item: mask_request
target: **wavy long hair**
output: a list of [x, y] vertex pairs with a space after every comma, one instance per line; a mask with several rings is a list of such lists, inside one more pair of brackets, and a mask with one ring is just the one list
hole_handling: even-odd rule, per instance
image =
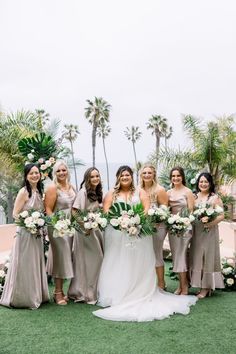
[[[27, 177], [33, 167], [36, 167], [38, 170], [41, 177], [39, 166], [39, 165], [34, 163], [30, 163], [26, 165], [25, 164], [24, 171], [24, 176], [23, 187], [25, 187], [26, 188], [28, 192], [29, 198], [32, 196], [32, 188], [28, 180], [27, 181]], [[38, 191], [41, 196], [43, 195], [43, 185], [40, 176], [40, 179], [37, 184], [37, 186], [36, 186]]]
[[201, 177], [205, 177], [207, 180], [209, 184], [209, 197], [214, 194], [215, 194], [215, 186], [212, 175], [210, 173], [206, 172], [202, 172], [198, 177], [196, 183], [196, 191], [197, 193], [200, 192], [199, 184], [200, 180]]
[[155, 200], [156, 196], [156, 188], [158, 183], [157, 178], [156, 168], [151, 164], [148, 163], [143, 165], [140, 171], [140, 175], [139, 184], [140, 188], [145, 189], [145, 183], [142, 175], [145, 168], [150, 168], [152, 171], [154, 176], [153, 177], [152, 184], [150, 188], [149, 187], [149, 192], [148, 194], [151, 200]]
[[[182, 167], [180, 166], [176, 166], [172, 168], [170, 172], [170, 173], [169, 177], [171, 182], [172, 177], [173, 170], [174, 172], [175, 170], [178, 171], [182, 178], [182, 183], [185, 187], [186, 185], [186, 180], [184, 171]], [[172, 182], [172, 187], [174, 187], [173, 183]]]
[[[100, 173], [98, 169], [94, 167], [90, 167], [85, 171], [83, 180], [80, 186], [80, 189], [84, 186], [86, 190], [88, 199], [91, 201], [97, 201], [100, 203], [102, 202], [103, 196], [102, 185], [101, 180]], [[97, 171], [99, 175], [100, 179], [100, 183], [96, 186], [95, 191], [92, 187], [91, 182], [91, 174], [93, 171]]]
[[70, 173], [69, 168], [65, 161], [63, 160], [57, 160], [53, 167], [53, 174], [52, 172], [53, 177], [53, 181], [58, 189], [61, 189], [61, 186], [57, 179], [57, 175], [56, 174], [60, 166], [62, 165], [66, 168], [67, 172], [67, 179], [66, 184], [68, 188], [71, 188], [72, 186], [70, 182]]
[[127, 165], [123, 165], [119, 167], [116, 173], [116, 180], [113, 193], [113, 200], [115, 200], [121, 189], [120, 179], [122, 174], [122, 173], [126, 171], [131, 175], [132, 179], [130, 187], [130, 191], [132, 194], [135, 190], [133, 175], [133, 170]]

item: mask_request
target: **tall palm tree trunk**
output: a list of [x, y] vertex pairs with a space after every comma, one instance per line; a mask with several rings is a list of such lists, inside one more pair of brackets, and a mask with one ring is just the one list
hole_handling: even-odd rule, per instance
[[134, 155], [135, 161], [136, 175], [136, 182], [138, 185], [138, 167], [137, 158], [135, 146], [135, 143], [132, 141]]
[[94, 168], [95, 166], [95, 158], [96, 142], [96, 138], [97, 128], [97, 124], [94, 123], [92, 131], [92, 163]]
[[109, 170], [107, 157], [105, 145], [105, 139], [103, 138], [102, 137], [103, 145], [104, 154], [106, 165], [107, 181], [108, 190], [110, 189], [109, 182]]
[[156, 169], [158, 169], [158, 163], [159, 155], [160, 141], [160, 136], [157, 132], [156, 134]]
[[74, 157], [74, 153], [72, 140], [71, 142], [70, 140], [71, 148], [72, 161], [73, 165], [74, 173], [76, 188], [77, 193], [78, 191], [78, 186], [77, 175], [75, 162]]

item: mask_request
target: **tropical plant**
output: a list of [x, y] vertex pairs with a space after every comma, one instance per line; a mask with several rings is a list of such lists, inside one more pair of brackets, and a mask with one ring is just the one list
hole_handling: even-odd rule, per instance
[[109, 118], [111, 106], [101, 97], [100, 98], [96, 97], [95, 98], [93, 103], [93, 101], [87, 100], [88, 105], [89, 106], [85, 108], [85, 116], [88, 120], [89, 122], [92, 126], [92, 163], [94, 167], [95, 165], [95, 158], [96, 142], [97, 130], [99, 126], [100, 125], [104, 122], [105, 123], [109, 122]]
[[137, 141], [141, 138], [142, 132], [140, 131], [138, 126], [131, 126], [131, 128], [127, 127], [126, 126], [126, 131], [125, 129], [124, 133], [128, 140], [130, 140], [132, 143], [133, 150], [135, 162], [136, 176], [137, 182], [138, 184], [138, 172], [139, 172], [138, 168], [138, 164], [136, 150], [135, 145]]
[[168, 145], [168, 141], [171, 137], [173, 133], [173, 129], [172, 126], [168, 126], [168, 125], [164, 127], [163, 132], [162, 131], [165, 141], [165, 150], [167, 150]]
[[164, 137], [164, 132], [167, 128], [168, 125], [167, 120], [166, 118], [160, 115], [152, 115], [152, 117], [148, 120], [147, 125], [147, 129], [149, 129], [151, 130], [151, 134], [155, 136], [156, 141], [155, 154], [155, 165], [157, 168], [158, 163], [160, 146], [160, 141], [161, 137]]
[[70, 142], [71, 150], [71, 154], [73, 167], [75, 179], [76, 189], [78, 192], [78, 185], [76, 169], [76, 165], [74, 155], [73, 143], [76, 139], [79, 133], [78, 126], [76, 125], [71, 125], [73, 124], [67, 125], [68, 124], [64, 125], [64, 127], [66, 130], [63, 134], [62, 136], [67, 140]]
[[105, 139], [109, 134], [111, 131], [111, 129], [109, 125], [108, 126], [104, 120], [103, 123], [102, 121], [98, 127], [97, 135], [102, 138], [103, 148], [106, 165], [107, 178], [107, 182], [108, 190], [110, 189], [109, 182], [109, 169], [107, 156], [106, 151], [105, 143]]
[[200, 169], [207, 169], [212, 175], [217, 186], [226, 181], [229, 181], [235, 179], [236, 173], [236, 133], [234, 129], [234, 116], [225, 116], [218, 118], [214, 121], [202, 122], [202, 120], [191, 115], [183, 116], [183, 123], [185, 131], [187, 132], [193, 143], [192, 158]]

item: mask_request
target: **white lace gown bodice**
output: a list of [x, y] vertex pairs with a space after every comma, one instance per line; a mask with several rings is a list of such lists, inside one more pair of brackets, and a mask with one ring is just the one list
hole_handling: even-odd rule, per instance
[[[104, 257], [99, 278], [98, 287], [98, 305], [108, 308], [97, 310], [92, 313], [96, 316], [107, 320], [120, 321], [151, 321], [157, 319], [163, 319], [175, 313], [189, 314], [190, 306], [196, 303], [197, 298], [193, 296], [179, 296], [168, 293], [158, 289], [157, 285], [155, 267], [155, 253], [154, 255], [152, 236], [141, 237], [130, 246], [129, 241], [130, 237], [126, 234], [116, 230], [110, 225], [106, 228], [105, 235], [105, 244]], [[138, 194], [134, 194], [130, 202], [132, 205], [139, 202]], [[124, 201], [119, 197], [115, 201]]]

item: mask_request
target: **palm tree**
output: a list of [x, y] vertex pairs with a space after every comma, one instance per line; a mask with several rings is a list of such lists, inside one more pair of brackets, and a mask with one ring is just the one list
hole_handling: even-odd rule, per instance
[[102, 122], [98, 127], [97, 135], [102, 138], [103, 146], [104, 155], [106, 164], [107, 178], [107, 182], [108, 190], [110, 189], [109, 184], [109, 170], [107, 157], [105, 145], [105, 139], [109, 134], [111, 131], [111, 129], [109, 125], [108, 125], [104, 122]]
[[148, 120], [147, 125], [147, 129], [151, 129], [152, 133], [152, 135], [155, 135], [156, 141], [156, 146], [155, 151], [156, 159], [155, 164], [157, 168], [159, 155], [160, 145], [160, 141], [161, 137], [164, 137], [164, 133], [163, 133], [168, 125], [167, 123], [167, 119], [164, 117], [160, 115], [152, 115], [152, 117]]
[[127, 127], [126, 126], [126, 131], [125, 129], [124, 133], [128, 140], [129, 140], [132, 142], [134, 157], [135, 161], [136, 175], [137, 184], [138, 182], [138, 164], [136, 152], [135, 145], [137, 141], [138, 140], [139, 140], [142, 134], [142, 133], [139, 129], [139, 127], [131, 126], [131, 128]]
[[105, 123], [109, 122], [109, 118], [111, 106], [101, 97], [99, 98], [95, 97], [94, 102], [87, 100], [88, 105], [89, 106], [85, 108], [85, 116], [88, 120], [89, 122], [92, 126], [92, 161], [94, 167], [95, 165], [95, 160], [96, 140], [97, 130], [99, 126], [103, 123]]
[[67, 130], [63, 133], [63, 137], [70, 142], [71, 150], [71, 154], [73, 166], [75, 179], [76, 189], [78, 192], [78, 185], [76, 169], [76, 165], [74, 157], [74, 154], [73, 143], [76, 139], [79, 133], [78, 126], [76, 125], [71, 125], [73, 124], [67, 125], [67, 124], [63, 127]]

